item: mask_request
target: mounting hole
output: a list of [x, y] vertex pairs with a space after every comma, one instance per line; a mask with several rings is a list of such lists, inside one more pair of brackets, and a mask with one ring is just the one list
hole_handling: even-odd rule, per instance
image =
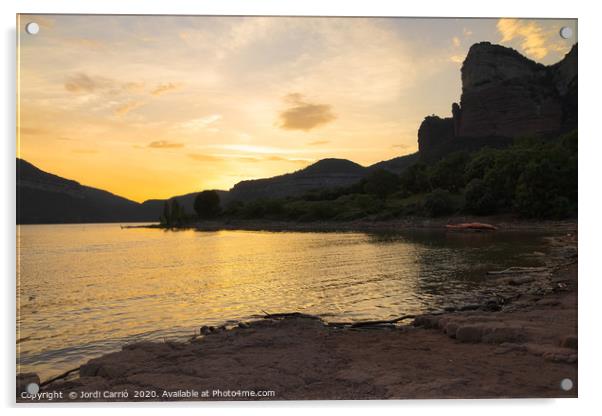
[[35, 35], [39, 33], [40, 28], [38, 24], [34, 22], [29, 22], [25, 27], [26, 32], [31, 35]]
[[569, 391], [573, 389], [573, 382], [570, 378], [566, 378], [562, 380], [561, 381], [560, 386], [562, 390], [567, 391]]
[[573, 33], [573, 29], [567, 26], [566, 26], [561, 28], [559, 33], [562, 38], [564, 39], [568, 39], [572, 37]]
[[40, 388], [38, 384], [36, 383], [31, 383], [26, 386], [27, 393], [34, 395], [38, 393]]

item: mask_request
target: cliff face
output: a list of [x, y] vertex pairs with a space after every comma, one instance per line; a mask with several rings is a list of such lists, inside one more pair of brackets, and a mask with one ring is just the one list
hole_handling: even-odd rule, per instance
[[443, 118], [434, 115], [430, 116], [426, 116], [418, 131], [418, 144], [420, 153], [436, 147], [438, 147], [453, 139], [455, 134], [454, 127], [454, 122], [453, 118]]
[[428, 153], [438, 146], [448, 144], [459, 138], [510, 138], [557, 133], [575, 128], [577, 123], [577, 44], [573, 47], [563, 60], [554, 65], [544, 66], [528, 59], [513, 49], [483, 41], [471, 47], [461, 69], [462, 83], [462, 96], [459, 104], [454, 103], [452, 107], [453, 117], [444, 119], [432, 116], [426, 117], [418, 132], [420, 153]]

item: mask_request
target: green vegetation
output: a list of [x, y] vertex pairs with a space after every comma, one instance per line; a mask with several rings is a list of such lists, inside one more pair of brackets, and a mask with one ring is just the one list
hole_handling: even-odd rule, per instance
[[216, 217], [239, 219], [261, 219], [291, 221], [350, 221], [358, 219], [385, 220], [410, 216], [439, 216], [459, 214], [487, 215], [502, 214], [512, 214], [526, 218], [549, 219], [559, 219], [576, 216], [577, 210], [577, 131], [561, 137], [534, 139], [517, 139], [512, 146], [502, 149], [486, 148], [473, 153], [461, 152], [450, 154], [437, 162], [429, 165], [420, 162], [408, 167], [400, 176], [385, 170], [376, 170], [359, 182], [347, 188], [313, 190], [301, 196], [276, 199], [264, 199], [247, 202], [236, 201], [229, 204], [219, 213], [219, 195], [206, 192], [200, 193], [195, 202], [195, 209], [200, 218]]

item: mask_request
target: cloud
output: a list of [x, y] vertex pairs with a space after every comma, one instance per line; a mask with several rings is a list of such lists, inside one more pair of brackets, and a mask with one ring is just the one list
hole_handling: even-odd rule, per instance
[[297, 130], [308, 131], [321, 125], [326, 124], [336, 119], [336, 117], [332, 112], [331, 106], [327, 104], [317, 104], [306, 102], [302, 94], [296, 93], [286, 95], [285, 99], [291, 106], [279, 114], [279, 117], [281, 122], [280, 127], [289, 130]]
[[200, 130], [209, 128], [212, 125], [216, 123], [222, 119], [222, 116], [219, 114], [214, 114], [207, 116], [189, 120], [180, 124], [181, 127], [186, 129], [193, 130]]
[[44, 16], [38, 15], [36, 16], [35, 17], [35, 21], [40, 27], [41, 28], [46, 29], [50, 29], [54, 28], [55, 24], [55, 20], [49, 17], [50, 16]]
[[120, 116], [124, 116], [128, 114], [128, 113], [137, 109], [144, 105], [146, 103], [139, 101], [129, 101], [125, 103], [120, 105], [114, 109], [114, 114]]
[[145, 86], [145, 82], [126, 82], [122, 84], [122, 89], [129, 93], [140, 93], [144, 90]]
[[453, 55], [449, 57], [449, 61], [456, 63], [461, 63], [464, 61], [465, 57], [465, 55]]
[[266, 160], [273, 161], [287, 161], [290, 159], [280, 156], [274, 155], [266, 157]]
[[312, 161], [311, 159], [290, 158], [274, 155], [262, 159], [265, 160], [270, 161], [283, 162], [298, 163], [305, 164]]
[[459, 47], [461, 43], [460, 39], [458, 38], [460, 37], [454, 36], [452, 39], [452, 43], [454, 47]]
[[148, 144], [147, 147], [152, 148], [164, 149], [171, 148], [180, 148], [184, 147], [184, 144], [180, 143], [171, 142], [163, 140], [159, 140], [161, 141], [154, 141]]
[[326, 140], [316, 140], [318, 141], [314, 141], [307, 143], [307, 144], [311, 146], [321, 145], [330, 143], [330, 141]]
[[157, 85], [151, 92], [152, 95], [158, 96], [163, 94], [167, 92], [175, 90], [179, 88], [179, 86], [175, 84], [170, 82], [171, 83], [166, 83]]
[[119, 82], [113, 79], [100, 76], [91, 75], [82, 72], [68, 75], [64, 85], [66, 90], [72, 93], [83, 94], [92, 94], [110, 96], [112, 97], [121, 95], [124, 93], [134, 94], [143, 92], [145, 86], [144, 82]]
[[410, 148], [411, 146], [408, 144], [395, 144], [391, 146], [396, 149], [401, 149], [401, 150]]
[[66, 39], [64, 43], [87, 50], [93, 50], [100, 51], [106, 49], [106, 45], [102, 42], [98, 40], [86, 38], [74, 38], [70, 39]]
[[99, 90], [110, 88], [113, 84], [111, 80], [101, 77], [93, 77], [83, 73], [78, 73], [69, 76], [64, 85], [66, 90], [73, 93], [92, 93]]
[[203, 162], [213, 162], [220, 161], [222, 160], [218, 157], [212, 155], [195, 153], [191, 153], [187, 155], [192, 159], [196, 161]]
[[542, 59], [549, 53], [549, 49], [546, 44], [547, 38], [546, 34], [540, 25], [533, 21], [526, 21], [517, 19], [503, 18], [498, 20], [497, 24], [497, 28], [502, 37], [501, 42], [506, 43], [516, 39], [520, 41], [520, 47], [525, 54], [535, 59]]

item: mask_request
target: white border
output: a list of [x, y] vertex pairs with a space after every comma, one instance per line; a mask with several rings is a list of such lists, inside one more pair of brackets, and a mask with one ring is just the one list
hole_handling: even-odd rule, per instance
[[[217, 1], [163, 0], [87, 0], [78, 2], [71, 0], [6, 0], [0, 2], [2, 26], [2, 111], [2, 180], [3, 202], [0, 206], [2, 217], [1, 234], [3, 275], [3, 340], [1, 344], [3, 368], [0, 387], [4, 406], [12, 407], [10, 413], [15, 412], [13, 390], [14, 386], [15, 296], [15, 186], [15, 13], [200, 14], [271, 15], [423, 16], [438, 17], [558, 17], [579, 19], [579, 75], [581, 87], [579, 93], [579, 119], [581, 138], [579, 146], [580, 206], [579, 214], [580, 272], [579, 313], [579, 399], [551, 400], [496, 400], [352, 402], [311, 402], [179, 404], [146, 405], [130, 406], [126, 411], [141, 410], [146, 414], [164, 414], [170, 407], [179, 412], [193, 408], [194, 413], [210, 411], [224, 413], [281, 414], [284, 407], [287, 414], [325, 413], [344, 409], [345, 414], [364, 414], [374, 409], [380, 413], [460, 414], [499, 415], [525, 411], [561, 414], [584, 412], [596, 408], [600, 379], [601, 329], [597, 320], [600, 316], [599, 305], [602, 287], [598, 261], [600, 234], [600, 201], [599, 167], [602, 154], [601, 140], [602, 94], [600, 90], [600, 14], [596, 13], [595, 2], [562, 1], [528, 2], [521, 0], [506, 0], [502, 2], [435, 1], [333, 0], [225, 0]], [[18, 410], [25, 413], [42, 412], [46, 414], [104, 414], [106, 410], [98, 406], [59, 406], [39, 408], [31, 407]], [[122, 405], [112, 404], [110, 412], [121, 411]]]

